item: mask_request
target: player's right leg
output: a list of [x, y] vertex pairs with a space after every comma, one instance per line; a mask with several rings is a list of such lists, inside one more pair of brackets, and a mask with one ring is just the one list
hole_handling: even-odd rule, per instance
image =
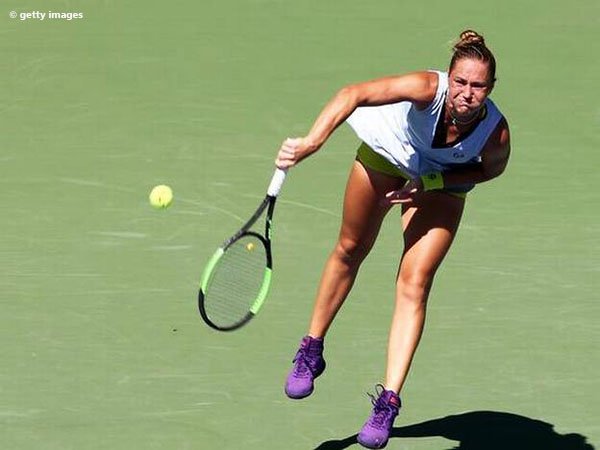
[[357, 160], [353, 166], [346, 188], [341, 229], [338, 240], [325, 265], [316, 297], [310, 324], [308, 335], [304, 337], [294, 360], [294, 366], [286, 381], [286, 394], [291, 398], [304, 398], [312, 393], [314, 386], [314, 379], [322, 373], [325, 367], [323, 356], [323, 339], [336, 315], [351, 289], [360, 265], [371, 249], [377, 237], [382, 221], [390, 207], [382, 202], [387, 192], [398, 188], [404, 183], [403, 179], [378, 172], [367, 167]]
[[345, 194], [341, 228], [337, 242], [325, 265], [316, 297], [308, 334], [313, 337], [324, 337], [333, 320], [351, 289], [361, 264], [370, 251], [377, 237], [383, 220], [390, 207], [382, 202], [387, 192], [398, 188], [406, 181], [372, 170], [356, 160], [349, 177]]

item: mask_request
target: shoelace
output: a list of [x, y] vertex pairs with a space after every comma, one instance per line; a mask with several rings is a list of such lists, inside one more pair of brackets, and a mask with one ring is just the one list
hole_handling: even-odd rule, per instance
[[394, 415], [396, 411], [396, 408], [387, 403], [383, 399], [382, 394], [385, 389], [383, 385], [379, 384], [376, 387], [376, 395], [368, 393], [366, 394], [369, 396], [374, 407], [373, 412], [369, 420], [372, 425], [379, 429], [382, 429], [388, 426], [387, 423]]
[[294, 370], [294, 374], [298, 377], [305, 378], [309, 376], [309, 372], [313, 373], [310, 365], [309, 357], [305, 349], [301, 348], [297, 353], [293, 359], [293, 363], [295, 363]]

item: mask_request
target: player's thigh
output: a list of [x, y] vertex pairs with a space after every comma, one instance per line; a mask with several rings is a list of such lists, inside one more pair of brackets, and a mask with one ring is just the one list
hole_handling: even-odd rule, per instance
[[373, 242], [377, 235], [382, 221], [390, 207], [382, 202], [386, 193], [402, 186], [405, 180], [378, 172], [364, 166], [359, 162], [355, 160], [347, 184], [344, 199], [343, 216], [340, 234], [340, 238], [369, 245]]
[[413, 204], [404, 206], [402, 217], [404, 236], [404, 252], [400, 269], [400, 275], [406, 278], [417, 279], [421, 282], [431, 281], [437, 268], [447, 253], [457, 233], [462, 215], [465, 200], [445, 193], [431, 192], [420, 195]]

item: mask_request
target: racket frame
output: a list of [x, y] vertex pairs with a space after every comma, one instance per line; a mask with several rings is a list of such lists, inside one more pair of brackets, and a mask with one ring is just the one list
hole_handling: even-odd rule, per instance
[[[267, 194], [252, 216], [236, 233], [226, 240], [223, 243], [210, 258], [202, 274], [198, 298], [198, 307], [200, 315], [207, 325], [216, 330], [221, 331], [232, 331], [241, 327], [251, 320], [258, 312], [265, 300], [269, 290], [271, 281], [272, 269], [271, 232], [272, 220], [276, 199], [276, 195]], [[209, 317], [204, 306], [205, 297], [205, 293], [214, 273], [214, 269], [229, 247], [244, 236], [252, 236], [261, 241], [266, 251], [266, 264], [265, 273], [261, 287], [257, 296], [247, 314], [239, 320], [231, 325], [225, 326], [215, 324]], [[250, 230], [265, 210], [267, 209], [264, 232], [264, 235]]]

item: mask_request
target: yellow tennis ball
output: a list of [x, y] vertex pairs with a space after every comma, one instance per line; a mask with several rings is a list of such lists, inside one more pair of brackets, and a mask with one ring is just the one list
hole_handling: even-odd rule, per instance
[[150, 204], [154, 207], [158, 209], [163, 209], [168, 207], [172, 203], [173, 197], [173, 191], [169, 186], [165, 185], [156, 185], [151, 191], [149, 195]]
[[252, 251], [254, 248], [255, 247], [253, 243], [249, 243], [246, 246], [246, 248], [248, 251]]

